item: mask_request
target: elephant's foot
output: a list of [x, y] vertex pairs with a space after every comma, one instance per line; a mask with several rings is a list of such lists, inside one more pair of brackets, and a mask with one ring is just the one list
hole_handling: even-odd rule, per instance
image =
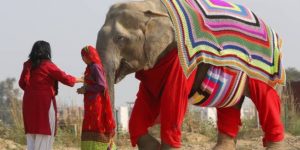
[[175, 148], [170, 146], [170, 145], [163, 143], [162, 142], [161, 149], [162, 150], [180, 150], [180, 148]]
[[283, 141], [279, 142], [269, 142], [268, 141], [266, 150], [285, 150], [285, 145]]
[[159, 150], [160, 146], [160, 142], [157, 140], [152, 136], [148, 134], [141, 136], [138, 140], [138, 149], [141, 150]]
[[214, 146], [213, 150], [236, 150], [236, 146], [235, 139], [225, 134], [219, 133], [218, 135], [217, 144]]

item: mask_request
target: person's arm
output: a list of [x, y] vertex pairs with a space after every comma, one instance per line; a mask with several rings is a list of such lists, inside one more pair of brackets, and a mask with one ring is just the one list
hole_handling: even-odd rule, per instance
[[52, 78], [66, 85], [73, 87], [76, 82], [80, 82], [79, 79], [80, 78], [75, 78], [74, 76], [66, 74], [66, 73], [57, 67], [54, 63], [51, 62], [50, 61], [48, 66], [49, 68], [49, 73]]
[[22, 90], [25, 90], [27, 85], [29, 84], [30, 74], [30, 69], [31, 67], [29, 62], [28, 61], [23, 64], [23, 68], [19, 81], [19, 85]]
[[88, 67], [91, 67], [91, 73], [93, 80], [94, 78], [95, 83], [92, 85], [86, 85], [85, 87], [85, 91], [88, 92], [95, 92], [95, 93], [99, 92], [104, 93], [104, 91], [106, 88], [105, 79], [103, 71], [101, 70], [102, 69], [96, 66], [98, 65], [94, 64]]

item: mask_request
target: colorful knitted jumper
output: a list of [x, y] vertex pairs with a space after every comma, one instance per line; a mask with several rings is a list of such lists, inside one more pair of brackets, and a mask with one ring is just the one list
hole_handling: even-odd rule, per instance
[[189, 76], [192, 71], [196, 68], [199, 63], [207, 63], [216, 66], [228, 66], [243, 71], [249, 76], [265, 82], [273, 87], [279, 84], [285, 84], [285, 72], [282, 66], [280, 49], [281, 45], [281, 40], [276, 33], [252, 12], [246, 7], [220, 0], [161, 0], [167, 9], [173, 23], [176, 32], [180, 62], [186, 76]]

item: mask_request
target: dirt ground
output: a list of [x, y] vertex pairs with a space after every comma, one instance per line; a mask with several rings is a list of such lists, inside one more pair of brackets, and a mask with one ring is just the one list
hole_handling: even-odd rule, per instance
[[[199, 134], [192, 134], [190, 133], [186, 134], [186, 132], [183, 136], [183, 141], [185, 141], [182, 146], [182, 150], [211, 150], [213, 147], [215, 143], [216, 142], [209, 139], [209, 138], [203, 135]], [[260, 137], [258, 138], [252, 138], [248, 140], [238, 140], [237, 143], [237, 150], [265, 150], [265, 149], [262, 145], [262, 138]], [[300, 136], [297, 137], [293, 136], [287, 134], [285, 140], [286, 146], [286, 150], [300, 150]], [[119, 146], [118, 148], [121, 150], [137, 150], [137, 148], [133, 148], [129, 146]], [[129, 141], [128, 142], [130, 145]]]
[[[207, 137], [200, 134], [184, 133], [183, 136], [183, 141], [185, 141], [182, 146], [182, 150], [211, 150], [215, 143], [215, 142], [211, 140]], [[237, 143], [237, 150], [265, 150], [262, 146], [261, 137], [257, 138], [253, 138], [246, 140], [238, 140]], [[297, 137], [293, 136], [287, 134], [285, 140], [286, 146], [286, 150], [300, 150], [300, 136]], [[0, 150], [25, 150], [25, 146], [17, 144], [12, 141], [8, 140], [0, 139]], [[122, 145], [118, 146], [118, 150], [137, 150], [137, 148], [131, 148], [129, 140], [122, 141]], [[78, 148], [77, 148], [55, 147], [54, 150], [79, 150], [79, 148]]]

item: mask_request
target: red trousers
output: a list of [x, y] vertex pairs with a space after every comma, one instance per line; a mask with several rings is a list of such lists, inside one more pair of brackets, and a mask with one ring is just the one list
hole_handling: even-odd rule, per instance
[[155, 124], [159, 118], [161, 126], [161, 138], [162, 142], [172, 146], [173, 147], [181, 147], [181, 126], [183, 121], [187, 106], [188, 99], [188, 95], [193, 83], [196, 71], [187, 79], [183, 73], [178, 57], [176, 48], [168, 54], [163, 58], [152, 69], [136, 73], [136, 77], [141, 81], [134, 106], [132, 112], [129, 123], [129, 131], [132, 145], [135, 146], [139, 138], [144, 135], [148, 133], [148, 128]]
[[[263, 139], [264, 147], [267, 142], [278, 142], [283, 140], [284, 136], [284, 130], [283, 125], [281, 121], [280, 114], [280, 99], [276, 91], [271, 87], [265, 83], [259, 80], [248, 78], [250, 97], [257, 109], [261, 126], [265, 134]], [[238, 133], [241, 123], [240, 116], [240, 110], [236, 108], [231, 107], [227, 108], [217, 108], [217, 119], [218, 131], [222, 133], [226, 134], [232, 137], [236, 137]]]

